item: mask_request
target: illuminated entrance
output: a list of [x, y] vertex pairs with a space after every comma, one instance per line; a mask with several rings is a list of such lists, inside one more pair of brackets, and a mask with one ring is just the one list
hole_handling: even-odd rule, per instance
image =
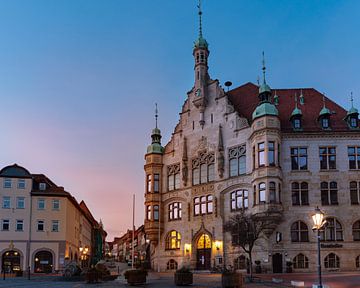
[[11, 251], [7, 251], [3, 253], [2, 260], [2, 270], [6, 272], [7, 273], [13, 273], [21, 270], [20, 267], [20, 256], [19, 252], [12, 250]]
[[199, 238], [197, 242], [197, 260], [196, 269], [201, 270], [206, 270], [210, 269], [211, 265], [211, 240], [208, 234], [202, 234]]
[[34, 262], [35, 272], [36, 273], [50, 273], [52, 272], [53, 264], [53, 257], [51, 252], [47, 251], [40, 251], [35, 254]]

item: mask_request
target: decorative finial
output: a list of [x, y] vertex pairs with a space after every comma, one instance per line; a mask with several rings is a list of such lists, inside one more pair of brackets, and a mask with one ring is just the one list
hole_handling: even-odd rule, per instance
[[158, 128], [157, 124], [158, 120], [158, 112], [157, 103], [155, 103], [155, 116], [156, 124], [156, 128]]
[[325, 93], [323, 93], [323, 107], [326, 108], [325, 101]]
[[202, 32], [202, 17], [201, 4], [201, 0], [199, 0], [198, 4], [199, 3], [197, 6], [199, 10], [198, 12], [199, 18], [199, 38], [202, 38], [203, 37]]
[[298, 108], [297, 103], [297, 93], [295, 91], [295, 107]]
[[350, 101], [351, 99], [351, 106], [353, 109], [353, 92], [349, 93], [351, 94]]
[[262, 61], [263, 68], [262, 66], [263, 74], [263, 82], [265, 85], [266, 81], [266, 77], [265, 79], [266, 70], [265, 61], [264, 50], [262, 53], [263, 58]]

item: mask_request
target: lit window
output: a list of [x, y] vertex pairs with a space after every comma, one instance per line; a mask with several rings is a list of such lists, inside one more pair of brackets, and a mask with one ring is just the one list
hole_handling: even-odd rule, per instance
[[8, 178], [5, 178], [4, 181], [4, 186], [2, 187], [7, 188], [11, 188], [12, 186], [12, 179]]
[[166, 249], [169, 250], [180, 249], [181, 239], [181, 234], [178, 232], [174, 230], [173, 230], [169, 232], [166, 239]]
[[23, 231], [23, 227], [24, 223], [23, 220], [16, 220], [16, 231]]
[[205, 214], [211, 214], [213, 211], [213, 196], [211, 195], [206, 195], [208, 196], [195, 197], [194, 200], [194, 214], [195, 216]]
[[52, 209], [55, 210], [59, 210], [60, 208], [60, 201], [57, 199], [53, 199], [52, 202]]
[[4, 196], [3, 199], [3, 203], [2, 207], [6, 209], [12, 208], [11, 207], [11, 202], [10, 197], [6, 196]]
[[325, 268], [339, 268], [340, 266], [340, 261], [339, 257], [335, 254], [333, 253], [331, 253], [327, 255], [324, 260]]
[[297, 221], [293, 223], [291, 227], [291, 241], [294, 242], [307, 242], [309, 241], [308, 232], [308, 228], [306, 224], [303, 222], [301, 221]]
[[152, 189], [152, 187], [151, 174], [148, 174], [147, 177], [147, 192], [150, 193], [151, 193]]
[[18, 182], [18, 189], [25, 189], [25, 180], [23, 179], [19, 179]]
[[291, 148], [291, 169], [294, 170], [306, 170], [308, 169], [307, 164], [307, 159], [308, 157], [307, 152], [307, 148], [305, 147], [293, 147], [295, 148]]
[[259, 183], [259, 202], [261, 203], [265, 203], [266, 201], [266, 185], [263, 181], [262, 183]]
[[182, 204], [179, 202], [176, 202], [169, 204], [169, 221], [174, 220], [180, 220], [182, 216]]
[[10, 225], [10, 220], [6, 219], [3, 219], [2, 222], [2, 231], [9, 231]]
[[178, 268], [178, 264], [174, 259], [170, 259], [167, 263], [167, 270], [177, 270]]
[[356, 146], [351, 146], [353, 147], [348, 147], [348, 155], [349, 165], [349, 169], [360, 169], [360, 147]]
[[42, 220], [37, 220], [37, 231], [44, 231], [44, 227], [45, 229], [44, 225], [44, 221]]
[[246, 190], [242, 190], [242, 189], [231, 193], [231, 210], [234, 211], [243, 209], [248, 208], [249, 201], [248, 198], [248, 191]]
[[59, 232], [59, 221], [57, 220], [52, 220], [52, 232]]
[[38, 199], [37, 204], [38, 210], [44, 210], [45, 208], [45, 199]]
[[336, 148], [334, 147], [319, 147], [320, 165], [320, 169], [324, 170], [331, 169], [336, 169]]
[[301, 184], [297, 183], [299, 182], [294, 182], [291, 184], [292, 194], [292, 205], [309, 205], [308, 188], [308, 183], [306, 182], [301, 182]]
[[16, 208], [19, 209], [24, 209], [25, 207], [25, 198], [23, 197], [17, 197], [16, 200]]

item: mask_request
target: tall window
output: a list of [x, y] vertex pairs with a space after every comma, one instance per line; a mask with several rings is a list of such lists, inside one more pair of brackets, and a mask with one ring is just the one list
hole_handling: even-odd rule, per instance
[[152, 219], [151, 215], [152, 217], [151, 212], [151, 205], [147, 205], [146, 208], [146, 218], [147, 220], [151, 220]]
[[330, 218], [326, 218], [326, 224], [320, 231], [320, 240], [325, 241], [343, 241], [343, 232], [342, 227], [340, 223], [337, 219], [329, 217]]
[[329, 182], [321, 182], [321, 197], [322, 205], [336, 205], [338, 204], [337, 187], [337, 182], [331, 181], [333, 182], [327, 183]]
[[293, 261], [293, 265], [294, 269], [302, 269], [309, 268], [309, 261], [307, 257], [303, 254], [301, 253], [294, 257]]
[[269, 202], [272, 203], [276, 203], [276, 183], [274, 182], [269, 182]]
[[200, 152], [198, 157], [193, 159], [192, 160], [192, 177], [193, 185], [203, 184], [209, 182], [216, 180], [215, 179], [215, 156], [214, 152], [207, 153], [203, 151], [204, 152]]
[[339, 268], [340, 266], [340, 261], [339, 257], [335, 254], [333, 253], [331, 253], [327, 255], [324, 260], [325, 268]]
[[308, 234], [308, 228], [306, 224], [303, 222], [301, 221], [297, 221], [293, 223], [291, 227], [291, 241], [294, 242], [307, 242], [309, 241]]
[[168, 191], [170, 191], [175, 190], [180, 188], [180, 164], [178, 163], [176, 164], [170, 165], [167, 167], [168, 175]]
[[268, 160], [269, 166], [275, 166], [275, 142], [271, 141], [269, 141], [268, 144]]
[[25, 198], [23, 197], [17, 197], [16, 200], [16, 208], [19, 209], [24, 209], [25, 207]]
[[2, 222], [2, 231], [9, 231], [10, 225], [10, 220], [8, 219], [3, 219]]
[[182, 217], [182, 206], [181, 202], [176, 202], [169, 204], [168, 208], [169, 210], [169, 221], [174, 220], [180, 220]]
[[18, 189], [25, 189], [25, 180], [23, 179], [18, 179]]
[[306, 182], [301, 182], [301, 184], [297, 183], [299, 182], [294, 182], [291, 184], [292, 194], [292, 205], [309, 205], [308, 188], [308, 183]]
[[240, 146], [234, 147], [230, 149], [229, 150], [229, 160], [230, 172], [230, 176], [236, 176], [241, 175], [246, 173], [246, 145], [242, 145]]
[[247, 190], [239, 189], [241, 190], [237, 190], [231, 193], [231, 210], [234, 211], [243, 209], [248, 208], [249, 203], [248, 196], [248, 192]]
[[353, 181], [351, 182], [350, 183], [350, 196], [351, 204], [359, 204], [360, 202], [360, 182]]
[[262, 183], [259, 183], [259, 202], [261, 203], [265, 203], [266, 201], [266, 184], [264, 182], [260, 182]]
[[319, 148], [320, 164], [320, 169], [325, 170], [332, 169], [336, 169], [336, 147], [321, 147]]
[[153, 189], [154, 193], [159, 193], [159, 189], [160, 185], [159, 186], [160, 182], [159, 184], [160, 179], [160, 175], [159, 174], [155, 174], [153, 175], [154, 179], [154, 185]]
[[360, 268], [360, 255], [358, 256], [357, 256], [355, 260], [356, 268]]
[[38, 210], [44, 210], [45, 208], [45, 199], [38, 199], [37, 204], [37, 206]]
[[5, 178], [3, 184], [5, 185], [2, 187], [7, 188], [11, 188], [12, 186], [12, 179], [8, 178]]
[[50, 231], [55, 232], [59, 232], [59, 220], [52, 220], [52, 230]]
[[211, 195], [206, 195], [208, 196], [195, 197], [194, 200], [194, 214], [195, 216], [205, 214], [211, 214], [213, 211], [213, 196]]
[[265, 164], [265, 143], [263, 142], [259, 143], [258, 144], [258, 165], [260, 166], [264, 166]]
[[166, 249], [169, 250], [180, 249], [181, 239], [181, 234], [178, 232], [174, 230], [173, 230], [169, 232], [166, 239]]
[[155, 221], [159, 221], [159, 207], [158, 205], [154, 205], [153, 208], [153, 220]]
[[360, 241], [360, 220], [356, 221], [353, 225], [352, 229], [353, 239], [355, 241]]
[[323, 117], [321, 120], [321, 124], [323, 129], [328, 129], [330, 126], [330, 119], [327, 117]]
[[53, 199], [52, 202], [52, 210], [59, 210], [60, 208], [60, 203], [59, 199]]
[[24, 226], [24, 221], [22, 220], [16, 220], [16, 231], [23, 231], [24, 229], [23, 230]]
[[2, 208], [8, 209], [11, 208], [11, 202], [10, 197], [6, 196], [4, 196], [3, 199]]
[[37, 220], [37, 231], [44, 231], [45, 229], [44, 224], [44, 220]]
[[152, 189], [152, 181], [151, 176], [153, 175], [149, 174], [147, 176], [147, 193], [151, 193]]
[[307, 161], [308, 157], [307, 152], [307, 148], [305, 147], [295, 147], [290, 149], [291, 153], [291, 164], [292, 170], [306, 170], [308, 169], [308, 165]]
[[360, 169], [360, 147], [356, 146], [352, 146], [354, 147], [348, 147], [348, 155], [349, 165], [349, 169]]
[[167, 263], [167, 270], [177, 270], [178, 268], [178, 264], [174, 259], [170, 259]]

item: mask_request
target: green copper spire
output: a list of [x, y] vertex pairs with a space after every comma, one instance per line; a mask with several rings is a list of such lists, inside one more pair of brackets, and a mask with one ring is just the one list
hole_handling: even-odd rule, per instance
[[323, 95], [323, 107], [320, 112], [319, 115], [320, 116], [331, 114], [330, 110], [326, 107], [325, 102], [325, 95]]
[[262, 61], [263, 78], [263, 82], [261, 86], [259, 88], [259, 94], [266, 92], [271, 92], [271, 89], [268, 84], [267, 86], [266, 79], [266, 70], [265, 61], [264, 50], [262, 53], [263, 58]]
[[297, 95], [295, 92], [295, 107], [293, 111], [292, 112], [291, 117], [295, 116], [302, 115], [302, 111], [298, 108], [297, 99]]
[[203, 38], [202, 29], [202, 15], [201, 4], [201, 0], [199, 0], [199, 4], [197, 5], [198, 9], [199, 21], [199, 34], [198, 38], [195, 42], [194, 44], [194, 48], [203, 48], [207, 49], [208, 48], [208, 44], [206, 40]]
[[356, 109], [353, 105], [353, 94], [351, 91], [351, 95], [350, 99], [351, 103], [351, 107], [349, 111], [348, 110], [347, 115], [356, 114], [358, 114], [358, 109]]
[[158, 129], [158, 112], [157, 103], [155, 103], [155, 127], [152, 131], [152, 135], [151, 136], [152, 140], [152, 144], [147, 147], [147, 153], [150, 153], [163, 154], [164, 150], [164, 149], [161, 145], [161, 138], [162, 138], [160, 129]]

